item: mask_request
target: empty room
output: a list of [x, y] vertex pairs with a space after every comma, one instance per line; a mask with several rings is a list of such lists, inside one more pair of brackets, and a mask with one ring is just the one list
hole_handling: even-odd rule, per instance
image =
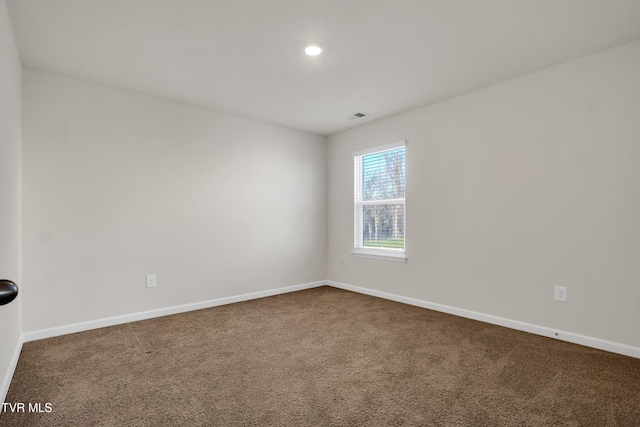
[[0, 426], [640, 426], [640, 1], [634, 0], [179, 0], [0, 0], [0, 399]]

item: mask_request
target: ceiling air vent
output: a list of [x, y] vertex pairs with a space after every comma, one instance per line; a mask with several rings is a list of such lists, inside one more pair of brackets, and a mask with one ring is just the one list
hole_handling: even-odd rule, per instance
[[370, 114], [360, 111], [358, 111], [347, 116], [346, 118], [350, 120], [355, 120], [360, 119], [364, 117], [369, 116]]

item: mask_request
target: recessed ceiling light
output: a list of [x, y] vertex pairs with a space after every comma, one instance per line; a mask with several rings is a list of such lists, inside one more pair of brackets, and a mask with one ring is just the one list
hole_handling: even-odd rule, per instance
[[311, 44], [305, 47], [305, 53], [310, 56], [316, 56], [322, 53], [322, 47], [317, 44]]

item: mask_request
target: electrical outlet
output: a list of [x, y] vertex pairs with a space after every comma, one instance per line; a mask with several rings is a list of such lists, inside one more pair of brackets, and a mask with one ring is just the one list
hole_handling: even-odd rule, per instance
[[344, 260], [345, 259], [341, 258], [339, 260], [339, 267], [344, 267]]
[[156, 275], [146, 275], [146, 286], [147, 288], [152, 287], [156, 287]]
[[567, 287], [561, 286], [555, 286], [554, 291], [554, 299], [557, 301], [563, 302], [567, 302]]

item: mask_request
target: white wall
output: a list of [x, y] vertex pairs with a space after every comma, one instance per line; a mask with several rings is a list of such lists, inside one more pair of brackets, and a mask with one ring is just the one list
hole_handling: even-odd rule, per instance
[[[24, 332], [63, 325], [323, 280], [326, 274], [326, 141], [323, 137], [213, 111], [28, 69], [23, 74], [24, 133], [23, 138], [23, 194]], [[157, 288], [145, 288], [145, 274], [157, 274]]]
[[[4, 0], [0, 0], [0, 279], [9, 279], [21, 286], [20, 245], [20, 193], [21, 133], [21, 65], [15, 44], [12, 30]], [[16, 360], [14, 358], [21, 342], [21, 306], [22, 296], [19, 292], [18, 298], [9, 304], [0, 307], [0, 401], [4, 401]]]
[[[640, 83], [640, 41], [609, 50], [466, 95], [347, 131], [329, 138], [329, 225], [328, 279], [357, 286], [634, 346], [640, 346]], [[353, 243], [353, 177], [351, 152], [364, 148], [407, 138], [407, 264], [352, 258], [349, 253]], [[553, 285], [568, 286], [568, 303], [553, 302]]]

